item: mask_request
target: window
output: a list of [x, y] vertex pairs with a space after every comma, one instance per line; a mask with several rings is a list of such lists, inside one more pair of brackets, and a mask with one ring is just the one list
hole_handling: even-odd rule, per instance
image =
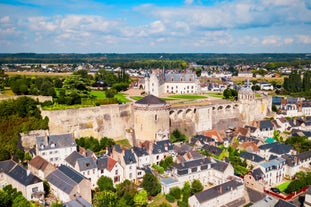
[[53, 158], [50, 158], [50, 161], [53, 162]]
[[155, 121], [157, 121], [158, 117], [157, 118], [157, 113], [155, 116]]
[[141, 176], [142, 172], [138, 172], [138, 175]]
[[54, 152], [50, 151], [49, 154], [52, 154]]
[[45, 152], [42, 152], [43, 157], [45, 154]]
[[118, 170], [117, 171], [116, 169], [115, 174], [118, 175]]
[[130, 180], [132, 177], [132, 173], [130, 173], [129, 176]]
[[129, 166], [130, 171], [132, 168], [132, 166]]
[[32, 192], [38, 192], [38, 187], [34, 187], [33, 189], [32, 187]]

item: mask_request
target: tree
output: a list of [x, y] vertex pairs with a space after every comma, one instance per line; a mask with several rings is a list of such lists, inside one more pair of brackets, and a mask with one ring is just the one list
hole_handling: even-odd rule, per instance
[[44, 193], [45, 197], [47, 197], [49, 195], [50, 191], [50, 185], [47, 180], [45, 180], [43, 181]]
[[191, 184], [191, 195], [193, 195], [197, 193], [202, 191], [204, 187], [203, 186], [201, 182], [199, 181], [201, 180], [195, 179]]
[[100, 191], [110, 191], [114, 192], [115, 190], [114, 185], [113, 187], [113, 182], [111, 178], [106, 176], [101, 176], [98, 180], [97, 182], [98, 188]]
[[21, 194], [18, 195], [18, 196], [14, 198], [12, 203], [12, 207], [29, 207], [31, 206], [29, 201], [27, 201], [25, 197]]
[[126, 204], [131, 206], [134, 205], [134, 197], [137, 192], [137, 186], [132, 182], [128, 180], [126, 180], [116, 186], [116, 192], [118, 197], [121, 198], [126, 201]]
[[93, 202], [95, 207], [115, 207], [117, 205], [118, 201], [118, 199], [117, 194], [111, 191], [103, 191], [95, 194], [94, 198], [94, 202]]
[[177, 129], [175, 129], [171, 135], [170, 138], [171, 142], [180, 142], [188, 140], [186, 139], [188, 138]]
[[52, 207], [63, 207], [63, 203], [59, 201], [54, 201], [51, 206]]
[[161, 185], [157, 177], [150, 173], [146, 173], [143, 178], [141, 185], [148, 193], [148, 195], [154, 196], [161, 192]]
[[146, 190], [142, 190], [138, 192], [134, 197], [134, 202], [136, 207], [141, 207], [146, 206], [147, 202], [147, 192]]
[[172, 189], [171, 187], [169, 194], [173, 196], [174, 198], [178, 200], [179, 199], [181, 198], [181, 189], [178, 187], [173, 187]]
[[228, 88], [224, 90], [223, 92], [223, 96], [226, 100], [227, 99], [237, 100], [238, 94], [237, 90], [229, 88]]

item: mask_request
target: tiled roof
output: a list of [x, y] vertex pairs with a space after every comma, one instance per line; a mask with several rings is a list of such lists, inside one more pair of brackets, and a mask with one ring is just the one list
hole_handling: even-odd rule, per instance
[[35, 157], [31, 160], [30, 160], [28, 164], [37, 169], [38, 170], [44, 170], [50, 163], [46, 160], [40, 156], [37, 156]]
[[164, 101], [153, 95], [150, 94], [141, 99], [135, 102], [136, 104], [151, 105], [165, 105], [166, 103], [166, 101]]

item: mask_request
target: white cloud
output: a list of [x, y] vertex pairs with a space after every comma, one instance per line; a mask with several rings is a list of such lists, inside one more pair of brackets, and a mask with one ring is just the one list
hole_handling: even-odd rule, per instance
[[310, 44], [311, 42], [311, 36], [309, 35], [297, 35], [298, 41], [300, 43], [306, 44]]
[[295, 41], [291, 38], [285, 38], [284, 41], [285, 44], [291, 44]]
[[187, 5], [191, 5], [193, 2], [193, 0], [184, 0], [185, 4]]
[[279, 45], [281, 40], [282, 39], [278, 36], [272, 35], [273, 36], [268, 36], [263, 38], [262, 43], [264, 45]]
[[2, 24], [9, 23], [10, 19], [10, 17], [9, 16], [5, 16], [1, 18], [0, 21]]

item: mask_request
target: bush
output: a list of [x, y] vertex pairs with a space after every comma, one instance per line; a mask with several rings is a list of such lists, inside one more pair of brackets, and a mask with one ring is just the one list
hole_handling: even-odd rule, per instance
[[169, 194], [166, 195], [166, 200], [170, 202], [170, 203], [174, 203], [175, 201], [175, 199], [173, 195]]
[[174, 187], [170, 189], [169, 195], [173, 196], [175, 199], [180, 199], [181, 197], [181, 189], [178, 187]]
[[164, 168], [155, 164], [152, 164], [152, 166], [159, 174], [163, 174], [164, 172]]

